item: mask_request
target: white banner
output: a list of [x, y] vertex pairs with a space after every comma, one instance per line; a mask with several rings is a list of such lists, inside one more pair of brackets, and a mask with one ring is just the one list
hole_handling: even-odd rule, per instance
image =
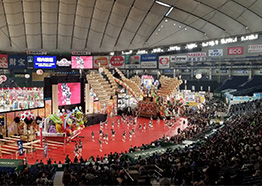
[[262, 52], [262, 44], [257, 44], [259, 45], [248, 45], [248, 53], [258, 53]]
[[170, 62], [171, 62], [174, 63], [172, 62], [182, 63], [187, 62], [187, 56], [170, 56]]
[[193, 53], [188, 53], [187, 56], [189, 62], [205, 61], [206, 61], [206, 52], [195, 52]]
[[159, 68], [161, 69], [165, 69], [169, 68], [170, 65], [169, 56], [160, 56], [159, 59], [158, 63], [159, 61]]
[[223, 49], [211, 49], [213, 50], [208, 50], [208, 56], [213, 57], [218, 57], [223, 56]]

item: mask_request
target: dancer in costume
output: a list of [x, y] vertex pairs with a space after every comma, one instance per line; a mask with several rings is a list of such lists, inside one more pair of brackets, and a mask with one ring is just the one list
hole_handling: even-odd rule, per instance
[[94, 132], [93, 130], [91, 134], [92, 138], [93, 143], [94, 141]]
[[103, 130], [103, 123], [104, 122], [100, 121], [100, 130]]
[[105, 143], [108, 144], [108, 139], [109, 141], [108, 134], [109, 133], [106, 133], [106, 139]]
[[118, 119], [118, 127], [120, 127], [120, 119]]
[[82, 148], [83, 148], [81, 139], [80, 138], [78, 147], [79, 151], [79, 155], [81, 158], [82, 154]]
[[133, 140], [132, 139], [132, 131], [129, 131], [129, 141]]
[[75, 150], [74, 148], [75, 157], [78, 157], [78, 145], [76, 140], [75, 145]]
[[126, 136], [126, 132], [124, 130], [123, 135], [123, 140], [121, 141], [125, 142]]
[[100, 139], [99, 138], [98, 142], [99, 140], [100, 152], [102, 152], [102, 143]]
[[114, 130], [114, 121], [112, 121], [112, 127]]

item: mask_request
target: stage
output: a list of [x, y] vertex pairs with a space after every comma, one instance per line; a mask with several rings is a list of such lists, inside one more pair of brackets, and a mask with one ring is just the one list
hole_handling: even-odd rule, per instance
[[[153, 120], [153, 128], [149, 130], [148, 122], [149, 124], [149, 119], [145, 118], [139, 118], [135, 127], [135, 134], [130, 142], [129, 133], [132, 129], [133, 125], [130, 125], [129, 130], [126, 124], [121, 121], [119, 128], [116, 120], [120, 119], [120, 116], [115, 116], [117, 117], [108, 118], [108, 126], [103, 128], [103, 132], [108, 133], [109, 139], [108, 144], [102, 142], [102, 152], [98, 151], [100, 149], [98, 140], [99, 138], [99, 132], [100, 128], [99, 124], [88, 126], [82, 130], [81, 134], [77, 138], [73, 139], [77, 141], [81, 139], [83, 144], [83, 148], [82, 155], [84, 159], [88, 159], [92, 156], [96, 157], [97, 155], [102, 156], [111, 152], [115, 152], [128, 151], [131, 145], [133, 146], [140, 146], [151, 142], [163, 136], [163, 134], [171, 136], [177, 134], [177, 128], [185, 129], [186, 125], [181, 123], [186, 118], [178, 118], [174, 128], [165, 127], [163, 120], [157, 123], [157, 120]], [[39, 150], [35, 152], [31, 153], [27, 153], [27, 156], [29, 164], [34, 164], [37, 159], [40, 161], [42, 159], [45, 164], [50, 157], [53, 163], [55, 160], [56, 162], [60, 161], [64, 164], [65, 157], [68, 153], [73, 162], [74, 157], [74, 153], [75, 145], [74, 141], [67, 144], [64, 150], [63, 146], [59, 147], [56, 149], [49, 149], [47, 157], [43, 157], [43, 151]], [[111, 130], [111, 124], [114, 120], [114, 130], [116, 131], [115, 140], [112, 139]], [[138, 128], [141, 123], [142, 127], [145, 122], [146, 124], [146, 131], [141, 131], [143, 130]], [[95, 140], [93, 143], [91, 135], [92, 131], [94, 131], [95, 136]], [[3, 155], [3, 159], [11, 159], [11, 155]], [[124, 131], [126, 131], [126, 138], [125, 142], [122, 141]], [[20, 156], [19, 159], [22, 159], [26, 156]]]

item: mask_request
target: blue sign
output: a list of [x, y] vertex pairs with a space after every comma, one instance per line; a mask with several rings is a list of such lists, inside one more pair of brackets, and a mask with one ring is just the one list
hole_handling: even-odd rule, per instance
[[141, 55], [141, 63], [143, 61], [147, 61], [152, 62], [153, 61], [157, 61], [158, 57], [158, 55], [156, 54], [150, 54], [148, 55]]
[[8, 55], [8, 68], [17, 69], [23, 69], [27, 68], [26, 57], [27, 56], [21, 55]]
[[34, 68], [51, 69], [57, 68], [56, 67], [56, 56], [34, 56]]
[[23, 144], [22, 140], [18, 140], [17, 142], [19, 154], [21, 157], [23, 154]]

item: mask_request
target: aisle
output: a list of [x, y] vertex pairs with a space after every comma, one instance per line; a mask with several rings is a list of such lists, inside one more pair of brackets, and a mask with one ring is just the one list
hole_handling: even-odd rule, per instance
[[[97, 155], [102, 156], [111, 152], [121, 152], [128, 151], [131, 145], [133, 146], [140, 146], [143, 144], [149, 143], [156, 139], [161, 138], [163, 134], [171, 136], [177, 133], [177, 128], [179, 127], [182, 129], [186, 127], [182, 122], [185, 118], [179, 118], [173, 128], [165, 127], [163, 120], [157, 123], [157, 120], [153, 120], [153, 128], [149, 130], [149, 119], [145, 118], [138, 118], [137, 124], [134, 128], [135, 134], [130, 142], [129, 133], [132, 129], [133, 125], [131, 125], [128, 129], [127, 125], [122, 122], [118, 128], [117, 120], [120, 119], [120, 116], [116, 116], [108, 119], [108, 126], [103, 128], [103, 132], [108, 133], [109, 139], [108, 144], [102, 142], [102, 152], [99, 151], [99, 141], [98, 143], [99, 136], [99, 132], [100, 128], [99, 124], [87, 127], [86, 127], [79, 136], [79, 138], [74, 139], [77, 141], [81, 138], [83, 145], [83, 150], [82, 155], [84, 159], [89, 159], [90, 155], [96, 157]], [[74, 156], [75, 143], [71, 142], [65, 146], [65, 153], [63, 152], [63, 148], [53, 150], [53, 149], [48, 152], [48, 155], [45, 159], [43, 156], [43, 151], [37, 151], [32, 154], [28, 154], [28, 160], [29, 164], [33, 164], [36, 160], [36, 159], [41, 160], [45, 163], [47, 162], [48, 158], [52, 158], [52, 162], [57, 161], [55, 162], [61, 161], [63, 164], [66, 154], [68, 154], [73, 162]], [[113, 140], [111, 135], [112, 121], [114, 121], [114, 129], [116, 132], [115, 139]], [[146, 131], [142, 131], [139, 127], [140, 123], [143, 127], [144, 122], [146, 125]], [[95, 138], [94, 143], [92, 140], [91, 134], [94, 130]], [[126, 139], [123, 143], [123, 132], [126, 131]]]

